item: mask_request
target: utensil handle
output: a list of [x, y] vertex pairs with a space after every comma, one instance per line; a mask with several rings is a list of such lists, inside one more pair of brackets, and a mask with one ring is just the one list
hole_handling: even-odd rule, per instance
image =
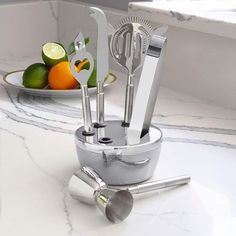
[[103, 86], [103, 82], [98, 82], [97, 85], [97, 90], [96, 107], [96, 113], [97, 123], [102, 125], [103, 123], [104, 125], [104, 95]]
[[134, 77], [133, 75], [129, 75], [127, 80], [126, 91], [125, 104], [124, 121], [124, 125], [129, 125], [130, 122], [133, 109], [133, 105], [134, 91]]
[[176, 186], [186, 184], [190, 182], [190, 176], [184, 175], [185, 176], [180, 176], [166, 179], [150, 182], [133, 186], [132, 186], [126, 189], [129, 191], [133, 194], [137, 194], [147, 192], [164, 188]]
[[84, 124], [84, 128], [85, 132], [89, 133], [92, 132], [92, 124], [91, 113], [90, 102], [88, 94], [88, 89], [87, 85], [81, 85], [82, 99], [82, 106], [83, 114]]

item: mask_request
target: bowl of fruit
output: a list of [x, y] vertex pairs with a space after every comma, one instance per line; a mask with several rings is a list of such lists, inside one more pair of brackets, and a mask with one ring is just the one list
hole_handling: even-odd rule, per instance
[[[79, 96], [80, 85], [75, 78], [74, 78], [70, 69], [69, 54], [73, 53], [73, 48], [67, 53], [65, 49], [62, 44], [55, 42], [45, 43], [42, 47], [42, 57], [43, 63], [35, 63], [28, 66], [25, 70], [21, 70], [15, 71], [9, 73], [4, 76], [4, 81], [9, 85], [29, 94], [33, 95], [44, 96], [55, 96], [64, 97]], [[90, 94], [91, 93], [96, 91], [96, 59], [94, 59], [94, 68], [92, 73], [88, 81], [88, 86]], [[75, 65], [78, 73], [82, 70], [89, 69], [89, 62], [86, 60], [80, 61]], [[105, 87], [113, 83], [116, 79], [115, 74], [110, 73], [105, 77], [104, 87]]]

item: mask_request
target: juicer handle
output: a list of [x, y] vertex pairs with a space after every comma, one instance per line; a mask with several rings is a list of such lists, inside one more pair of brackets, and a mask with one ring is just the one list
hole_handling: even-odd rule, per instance
[[128, 188], [126, 189], [129, 191], [133, 194], [137, 194], [142, 193], [149, 192], [151, 191], [160, 189], [170, 187], [181, 185], [189, 183], [191, 179], [190, 176], [184, 175], [182, 176], [181, 176], [165, 179], [151, 182], [135, 185]]

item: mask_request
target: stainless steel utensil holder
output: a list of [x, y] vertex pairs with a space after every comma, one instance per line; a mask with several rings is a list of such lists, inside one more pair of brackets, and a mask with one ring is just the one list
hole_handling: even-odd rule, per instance
[[122, 121], [117, 120], [106, 121], [106, 126], [101, 128], [94, 127], [95, 135], [89, 136], [83, 135], [84, 125], [75, 131], [75, 142], [79, 161], [82, 166], [89, 166], [95, 170], [107, 184], [114, 185], [124, 185], [138, 183], [149, 179], [152, 175], [157, 165], [161, 149], [162, 135], [161, 130], [154, 126], [151, 126], [149, 132], [141, 138], [139, 144], [131, 145], [127, 145], [127, 127], [122, 126]]

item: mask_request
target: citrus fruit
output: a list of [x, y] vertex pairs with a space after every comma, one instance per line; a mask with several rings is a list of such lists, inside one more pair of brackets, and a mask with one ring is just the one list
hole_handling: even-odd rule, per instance
[[50, 88], [53, 89], [60, 89], [58, 90], [67, 89], [72, 89], [76, 88], [79, 84], [75, 78], [74, 78], [70, 69], [70, 65], [68, 61], [62, 61], [64, 62], [60, 62], [52, 67], [49, 72], [48, 76], [48, 80]]
[[39, 63], [35, 63], [26, 68], [26, 69], [23, 74], [23, 85], [28, 88], [42, 89], [43, 88], [48, 84], [48, 68], [45, 64]]
[[[92, 73], [88, 81], [88, 87], [96, 87], [96, 76], [97, 72], [96, 67], [96, 59], [94, 59], [94, 68]], [[89, 61], [87, 60], [82, 61], [84, 62], [80, 62], [77, 66], [78, 69], [80, 70], [84, 69], [88, 70], [90, 65], [89, 66]], [[108, 74], [105, 79], [105, 81], [108, 77]]]
[[83, 69], [84, 69], [88, 70], [89, 68], [89, 61], [87, 59], [83, 60], [83, 61], [78, 63], [77, 65], [76, 63], [76, 71], [78, 72]]
[[50, 42], [45, 44], [44, 43], [42, 50], [42, 58], [45, 64], [49, 66], [52, 66], [60, 62], [64, 61], [68, 61], [68, 57], [66, 52], [64, 48], [61, 44], [54, 42]]

